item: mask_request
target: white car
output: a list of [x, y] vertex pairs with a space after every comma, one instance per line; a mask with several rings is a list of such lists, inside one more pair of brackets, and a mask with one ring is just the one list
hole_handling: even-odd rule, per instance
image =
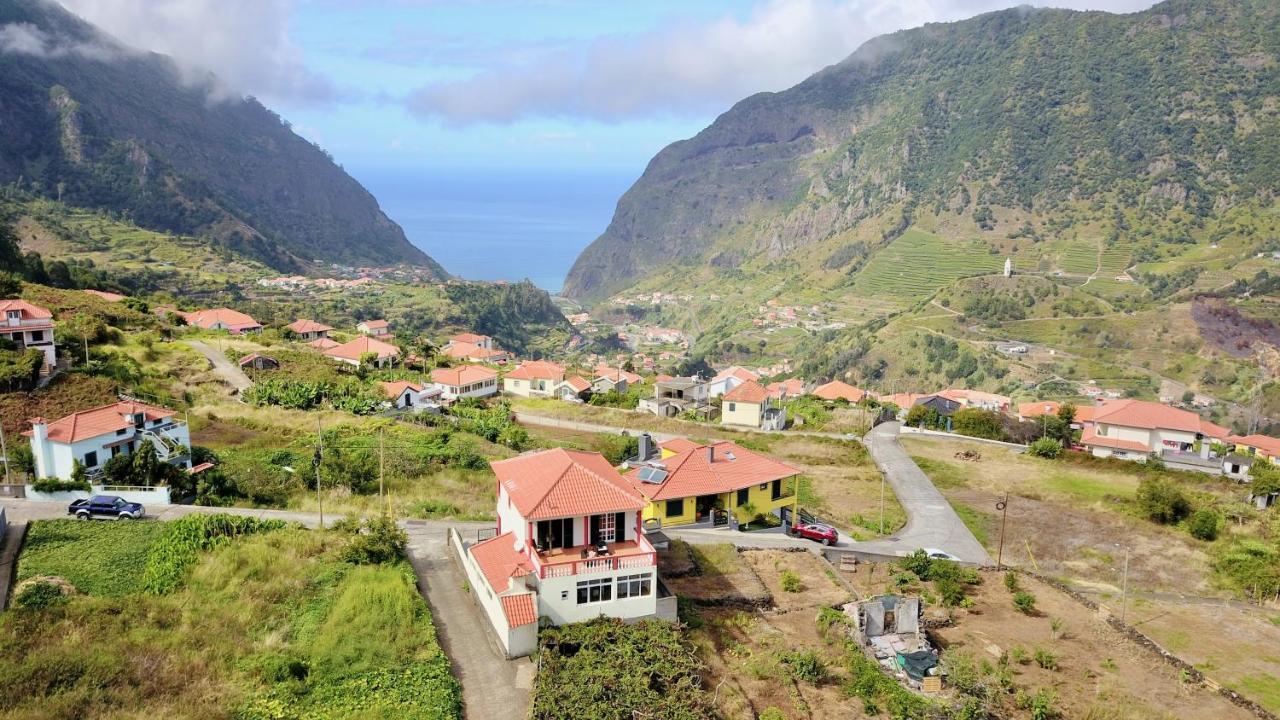
[[960, 562], [960, 558], [953, 555], [942, 550], [934, 548], [923, 548], [924, 551], [930, 559], [936, 559]]

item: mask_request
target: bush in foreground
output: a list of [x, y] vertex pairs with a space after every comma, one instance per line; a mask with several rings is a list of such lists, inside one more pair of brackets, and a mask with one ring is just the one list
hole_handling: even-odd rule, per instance
[[1036, 440], [1030, 444], [1027, 451], [1031, 456], [1048, 459], [1056, 459], [1061, 453], [1063, 449], [1062, 443], [1058, 440], [1046, 436]]
[[1188, 530], [1192, 536], [1198, 539], [1211, 542], [1217, 540], [1221, 518], [1218, 512], [1210, 508], [1201, 508], [1193, 513], [1188, 523]]
[[1013, 594], [1012, 600], [1014, 607], [1023, 614], [1032, 615], [1036, 613], [1036, 599], [1034, 595], [1025, 591], [1019, 591]]
[[1171, 524], [1179, 522], [1188, 516], [1191, 511], [1190, 503], [1181, 489], [1168, 480], [1152, 478], [1145, 478], [1140, 482], [1136, 495], [1138, 505], [1144, 517], [1161, 524]]

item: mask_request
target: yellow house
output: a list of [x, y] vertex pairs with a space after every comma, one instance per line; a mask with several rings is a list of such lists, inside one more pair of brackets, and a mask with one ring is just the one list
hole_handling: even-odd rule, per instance
[[661, 458], [643, 463], [624, 474], [648, 500], [641, 516], [644, 521], [659, 521], [662, 527], [712, 521], [712, 510], [730, 511], [739, 522], [748, 522], [758, 514], [777, 514], [786, 519], [794, 518], [797, 508], [796, 477], [800, 472], [791, 466], [727, 441], [706, 445], [698, 445], [685, 440], [676, 440], [662, 445]]
[[1258, 434], [1245, 436], [1228, 436], [1225, 441], [1229, 444], [1234, 444], [1235, 451], [1250, 454], [1258, 458], [1263, 458], [1280, 465], [1280, 439]]
[[757, 381], [751, 380], [742, 383], [723, 395], [721, 411], [721, 424], [736, 425], [774, 430], [784, 429], [785, 423], [785, 410], [779, 407], [766, 388]]

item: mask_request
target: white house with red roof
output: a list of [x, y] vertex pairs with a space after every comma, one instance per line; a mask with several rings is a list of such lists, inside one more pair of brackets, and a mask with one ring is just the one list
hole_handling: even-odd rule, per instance
[[224, 330], [232, 334], [240, 334], [258, 332], [262, 330], [262, 326], [257, 321], [247, 314], [228, 308], [218, 308], [199, 310], [189, 313], [182, 314], [188, 325], [208, 330]]
[[0, 300], [0, 339], [5, 339], [15, 344], [19, 350], [28, 349], [40, 350], [45, 355], [44, 364], [47, 371], [56, 365], [56, 351], [54, 339], [53, 313], [47, 309], [22, 300], [10, 300]]
[[298, 319], [284, 327], [296, 334], [299, 340], [306, 342], [310, 342], [322, 338], [328, 338], [328, 333], [335, 329], [330, 326], [308, 319]]
[[432, 370], [431, 377], [434, 388], [440, 391], [443, 400], [451, 403], [462, 397], [488, 397], [498, 394], [497, 380], [498, 374], [493, 369], [478, 365], [462, 365], [448, 368], [436, 368]]
[[433, 384], [426, 384], [403, 380], [388, 382], [378, 382], [379, 386], [391, 407], [400, 410], [409, 410], [415, 412], [438, 409], [438, 402], [442, 397], [442, 390]]
[[592, 384], [584, 378], [579, 375], [575, 375], [566, 378], [557, 385], [553, 393], [554, 397], [562, 400], [571, 401], [580, 401], [585, 399], [590, 393], [592, 389]]
[[812, 394], [820, 399], [829, 401], [844, 400], [850, 403], [859, 403], [868, 396], [867, 392], [857, 387], [839, 380], [833, 380], [813, 388]]
[[641, 382], [643, 378], [639, 375], [621, 368], [615, 368], [602, 364], [596, 367], [594, 373], [594, 379], [591, 384], [592, 392], [603, 393], [614, 390], [624, 394], [631, 385]]
[[359, 333], [369, 336], [383, 338], [391, 336], [391, 331], [389, 322], [384, 319], [375, 319], [359, 322], [356, 327]]
[[155, 447], [158, 459], [190, 469], [190, 438], [187, 424], [176, 417], [175, 411], [130, 400], [122, 400], [69, 415], [52, 422], [38, 417], [30, 419], [32, 429], [23, 433], [29, 437], [36, 468], [36, 477], [70, 480], [76, 460], [80, 462], [91, 480], [100, 475], [107, 460], [123, 453], [132, 453], [148, 441]]
[[705, 445], [677, 438], [660, 445], [660, 455], [635, 462], [625, 476], [648, 501], [641, 515], [646, 523], [654, 522], [661, 526], [712, 522], [716, 518], [727, 523], [730, 513], [739, 522], [748, 522], [758, 514], [775, 514], [786, 520], [793, 518], [797, 508], [796, 477], [800, 472], [796, 468], [728, 441], [720, 441]]
[[1154, 453], [1167, 461], [1194, 465], [1196, 457], [1209, 463], [1211, 441], [1226, 441], [1230, 433], [1228, 429], [1203, 419], [1198, 414], [1159, 403], [1132, 399], [1105, 401], [1095, 407], [1091, 423], [1085, 426], [1080, 442], [1095, 456], [1144, 461]]
[[393, 364], [400, 355], [400, 349], [395, 346], [368, 336], [363, 336], [341, 344], [323, 350], [323, 354], [339, 362], [357, 366], [361, 365], [361, 360], [368, 354], [374, 355], [374, 365], [378, 367], [385, 367]]
[[557, 387], [565, 378], [565, 368], [557, 363], [546, 361], [525, 361], [503, 377], [503, 391], [509, 394], [525, 397], [550, 396], [554, 393]]
[[1007, 396], [982, 391], [967, 389], [947, 389], [936, 393], [936, 395], [958, 403], [965, 408], [975, 408], [999, 412], [1006, 412], [1010, 410], [1013, 400]]
[[734, 365], [721, 371], [707, 383], [707, 392], [709, 398], [719, 397], [725, 394], [746, 382], [758, 381], [759, 377], [756, 373], [746, 368]]
[[723, 395], [721, 407], [721, 424], [736, 425], [773, 430], [781, 430], [785, 428], [786, 420], [786, 411], [780, 405], [780, 399], [772, 395], [765, 387], [755, 380], [751, 380], [738, 385]]
[[600, 454], [556, 448], [491, 463], [497, 482], [497, 536], [468, 545], [455, 533], [451, 536], [476, 597], [510, 658], [530, 654], [535, 650], [540, 617], [555, 625], [584, 621], [603, 616], [631, 620], [654, 617], [675, 619], [674, 597], [662, 593], [658, 579], [656, 551], [645, 536], [640, 521], [646, 499]]

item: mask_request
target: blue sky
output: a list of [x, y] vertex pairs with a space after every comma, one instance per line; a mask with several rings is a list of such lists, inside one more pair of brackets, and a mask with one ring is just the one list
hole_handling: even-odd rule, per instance
[[[193, 68], [209, 68], [224, 79], [229, 93], [255, 94], [348, 167], [613, 168], [639, 174], [647, 160], [666, 143], [694, 134], [735, 101], [755, 92], [784, 89], [824, 66], [841, 60], [871, 36], [929, 22], [953, 20], [1017, 4], [1019, 0], [528, 0], [60, 0], [68, 7], [132, 45], [168, 54]], [[1150, 4], [1149, 0], [1062, 0], [1051, 5], [1130, 12]]]

